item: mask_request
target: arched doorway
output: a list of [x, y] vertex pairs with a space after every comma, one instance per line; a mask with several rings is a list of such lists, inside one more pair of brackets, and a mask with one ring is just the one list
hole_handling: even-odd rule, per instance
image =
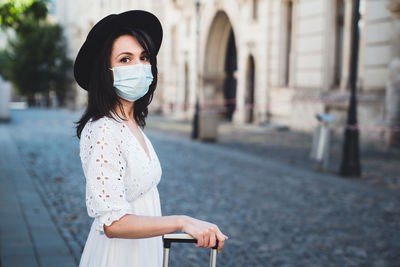
[[253, 56], [249, 56], [248, 63], [247, 62], [246, 81], [246, 89], [245, 98], [246, 116], [245, 121], [248, 123], [252, 123], [254, 120], [254, 102], [255, 72], [255, 65]]
[[234, 34], [232, 29], [229, 38], [226, 57], [225, 62], [225, 71], [226, 75], [224, 85], [224, 95], [225, 103], [224, 118], [232, 122], [233, 115], [236, 107], [236, 83], [235, 72], [237, 69], [237, 65], [236, 48]]
[[227, 15], [224, 11], [218, 11], [215, 16], [211, 24], [205, 49], [204, 58], [203, 85], [203, 97], [206, 108], [210, 109], [210, 108], [219, 110], [222, 119], [231, 120], [236, 106], [236, 85], [235, 72], [237, 68], [237, 58], [235, 37], [232, 25]]

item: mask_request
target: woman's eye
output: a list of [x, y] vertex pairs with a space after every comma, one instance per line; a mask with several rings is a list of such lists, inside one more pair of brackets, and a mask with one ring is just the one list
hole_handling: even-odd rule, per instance
[[150, 60], [148, 56], [143, 56], [142, 55], [141, 60], [145, 61], [149, 61]]
[[125, 57], [121, 59], [120, 62], [125, 63], [127, 63], [131, 60], [127, 57]]

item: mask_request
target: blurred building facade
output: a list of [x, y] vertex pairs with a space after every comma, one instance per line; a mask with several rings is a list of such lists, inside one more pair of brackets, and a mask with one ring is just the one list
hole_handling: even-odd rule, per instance
[[[184, 119], [191, 119], [195, 111], [195, 103], [198, 98], [202, 110], [213, 110], [218, 112], [222, 119], [240, 123], [257, 124], [267, 122], [284, 124], [294, 129], [308, 131], [314, 129], [317, 122], [315, 118], [316, 113], [329, 112], [336, 114], [336, 129], [341, 132], [345, 124], [348, 103], [351, 48], [353, 39], [351, 33], [353, 1], [349, 0], [157, 0], [150, 1], [98, 0], [78, 1], [58, 0], [57, 5], [58, 20], [66, 27], [66, 36], [69, 42], [71, 58], [75, 57], [89, 30], [102, 16], [131, 9], [144, 9], [155, 13], [163, 24], [164, 38], [159, 57], [159, 85], [151, 108]], [[394, 121], [386, 116], [395, 116], [394, 128], [398, 126], [399, 86], [390, 82], [398, 73], [394, 67], [394, 76], [389, 66], [394, 59], [399, 57], [396, 45], [399, 5], [397, 0], [361, 0], [360, 39], [360, 55], [358, 65], [358, 105], [359, 124], [369, 131], [380, 131]], [[85, 105], [85, 92], [77, 87], [75, 101], [77, 106]], [[385, 99], [389, 86], [393, 92], [393, 97]]]

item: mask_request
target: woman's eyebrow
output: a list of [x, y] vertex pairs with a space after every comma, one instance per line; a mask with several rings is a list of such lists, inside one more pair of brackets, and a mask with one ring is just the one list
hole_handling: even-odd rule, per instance
[[115, 58], [117, 58], [122, 55], [124, 54], [131, 55], [131, 56], [134, 55], [133, 53], [129, 52], [122, 52], [118, 54]]
[[[134, 54], [131, 52], [122, 52], [118, 54], [115, 58], [117, 58], [122, 55], [126, 54], [127, 55], [133, 56]], [[141, 55], [146, 54], [148, 55], [149, 53], [145, 50], [144, 50], [139, 54]]]

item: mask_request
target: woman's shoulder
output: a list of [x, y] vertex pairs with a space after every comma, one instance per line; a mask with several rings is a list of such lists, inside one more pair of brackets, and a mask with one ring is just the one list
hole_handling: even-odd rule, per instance
[[105, 116], [95, 120], [92, 118], [88, 120], [83, 129], [81, 134], [80, 143], [80, 155], [82, 159], [86, 159], [88, 154], [89, 156], [93, 148], [99, 145], [103, 148], [103, 144], [107, 145], [113, 149], [103, 152], [108, 153], [114, 151], [114, 147], [120, 147], [121, 143], [125, 142], [122, 132], [123, 125], [119, 122], [109, 117]]
[[120, 122], [118, 119], [116, 120], [107, 116], [103, 116], [102, 118], [96, 119], [90, 118], [84, 127], [82, 131], [83, 134], [88, 135], [104, 135], [118, 137], [115, 135], [121, 126]]

